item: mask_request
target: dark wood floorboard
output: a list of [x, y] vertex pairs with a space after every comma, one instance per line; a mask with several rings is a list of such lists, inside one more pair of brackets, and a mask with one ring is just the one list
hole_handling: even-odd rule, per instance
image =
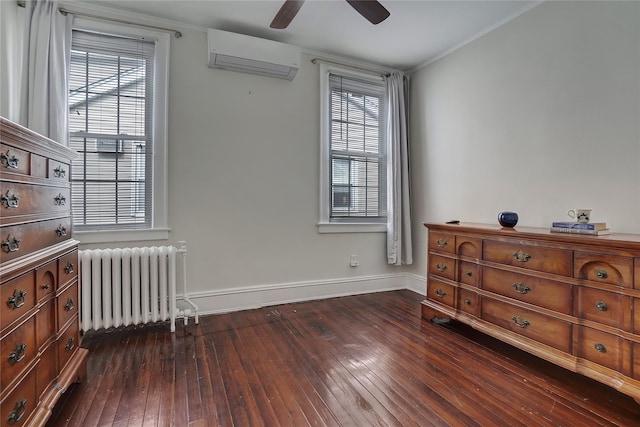
[[420, 319], [420, 302], [424, 297], [410, 291], [396, 291], [283, 305], [212, 316], [201, 316], [199, 325], [178, 326], [175, 334], [169, 332], [167, 323], [96, 332], [85, 335], [82, 346], [89, 349], [87, 378], [64, 394], [47, 426], [296, 426], [640, 426], [640, 404], [607, 386], [553, 365], [456, 322], [440, 325]]

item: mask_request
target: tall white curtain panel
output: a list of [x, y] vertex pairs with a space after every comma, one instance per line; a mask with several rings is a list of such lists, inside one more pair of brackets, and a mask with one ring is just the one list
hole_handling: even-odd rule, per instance
[[56, 2], [51, 0], [34, 0], [25, 2], [28, 14], [28, 47], [27, 116], [26, 125], [31, 129], [67, 146], [68, 144], [68, 108], [67, 101], [68, 87], [67, 78], [70, 59], [71, 36], [73, 16], [67, 13], [61, 13]]
[[387, 201], [388, 205], [387, 220], [387, 255], [389, 264], [400, 265], [412, 265], [411, 216], [409, 160], [408, 121], [408, 95], [409, 83], [408, 78], [399, 72], [394, 72], [385, 78], [386, 98], [389, 104], [387, 109], [388, 115], [387, 124], [388, 128], [387, 139], [388, 146], [387, 183]]

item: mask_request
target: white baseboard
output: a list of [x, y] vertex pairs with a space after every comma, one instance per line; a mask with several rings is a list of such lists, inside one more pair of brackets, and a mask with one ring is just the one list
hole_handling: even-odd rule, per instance
[[[361, 277], [287, 283], [271, 285], [263, 285], [240, 288], [234, 288], [211, 291], [195, 292], [188, 292], [189, 299], [198, 306], [198, 315], [223, 313], [288, 303], [336, 297], [403, 289], [407, 289], [425, 295], [425, 278], [417, 275], [401, 273], [397, 274], [369, 276]], [[182, 295], [178, 295], [178, 301], [182, 300]]]
[[426, 277], [415, 274], [410, 273], [406, 273], [406, 289], [408, 289], [424, 296], [426, 296]]

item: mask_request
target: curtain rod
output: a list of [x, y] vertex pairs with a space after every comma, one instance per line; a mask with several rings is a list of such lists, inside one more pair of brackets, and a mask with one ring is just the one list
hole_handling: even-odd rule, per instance
[[[112, 18], [107, 18], [102, 16], [73, 11], [62, 8], [59, 8], [59, 11], [64, 14], [72, 13], [72, 15], [103, 20], [142, 27], [160, 30], [173, 32], [176, 38], [181, 38], [182, 36], [181, 31], [176, 30], [164, 27], [136, 23], [134, 22]], [[22, 1], [17, 1], [17, 5], [20, 7], [26, 7], [26, 1]]]
[[317, 64], [318, 62], [322, 62], [326, 63], [345, 67], [349, 67], [357, 70], [369, 73], [373, 73], [378, 74], [382, 77], [388, 77], [392, 74], [388, 73], [381, 73], [377, 71], [372, 70], [361, 67], [354, 66], [347, 64], [333, 61], [324, 59], [322, 58], [314, 58], [310, 61], [314, 64]]

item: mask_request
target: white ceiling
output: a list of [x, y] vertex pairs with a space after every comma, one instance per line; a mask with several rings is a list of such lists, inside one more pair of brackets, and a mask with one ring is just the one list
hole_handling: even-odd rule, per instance
[[297, 45], [305, 49], [343, 56], [387, 67], [406, 71], [430, 61], [540, 3], [539, 1], [519, 0], [473, 0], [469, 1], [447, 0], [379, 0], [390, 11], [390, 17], [376, 26], [363, 19], [345, 0], [307, 0], [289, 27], [284, 30], [269, 29], [269, 24], [285, 0], [197, 0], [76, 0], [106, 7], [130, 11], [205, 28], [213, 28], [242, 33]]

